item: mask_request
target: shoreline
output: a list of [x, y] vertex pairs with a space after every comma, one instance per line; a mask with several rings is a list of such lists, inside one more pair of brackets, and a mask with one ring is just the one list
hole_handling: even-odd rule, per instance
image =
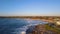
[[45, 22], [56, 22], [57, 20], [60, 21], [60, 16], [0, 16], [0, 18], [19, 18], [28, 19], [37, 20], [41, 20]]

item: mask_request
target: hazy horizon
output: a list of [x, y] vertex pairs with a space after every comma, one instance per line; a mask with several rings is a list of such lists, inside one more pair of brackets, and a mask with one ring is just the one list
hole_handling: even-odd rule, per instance
[[60, 16], [60, 0], [0, 0], [0, 16]]

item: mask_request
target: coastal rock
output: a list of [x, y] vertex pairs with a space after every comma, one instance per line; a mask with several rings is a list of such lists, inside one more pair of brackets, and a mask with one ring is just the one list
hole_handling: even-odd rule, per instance
[[35, 25], [37, 26], [30, 27], [26, 32], [26, 34], [59, 34], [55, 31], [51, 30], [46, 30], [46, 26], [44, 25]]

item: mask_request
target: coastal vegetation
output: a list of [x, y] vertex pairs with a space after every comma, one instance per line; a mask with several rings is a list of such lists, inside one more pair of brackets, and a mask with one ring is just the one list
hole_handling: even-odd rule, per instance
[[[42, 25], [40, 24], [35, 26], [35, 28], [32, 27], [33, 30], [30, 29], [30, 30], [28, 29], [27, 34], [60, 34], [60, 28], [56, 28], [56, 25], [52, 23], [46, 24], [45, 25]], [[30, 31], [29, 33], [28, 31]], [[31, 30], [31, 31], [30, 31]]]

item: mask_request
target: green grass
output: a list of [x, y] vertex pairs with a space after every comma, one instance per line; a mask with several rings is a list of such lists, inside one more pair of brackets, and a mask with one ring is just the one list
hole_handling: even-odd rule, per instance
[[52, 30], [57, 32], [60, 33], [60, 29], [55, 27], [50, 26], [47, 24], [45, 26], [47, 31], [48, 30]]

